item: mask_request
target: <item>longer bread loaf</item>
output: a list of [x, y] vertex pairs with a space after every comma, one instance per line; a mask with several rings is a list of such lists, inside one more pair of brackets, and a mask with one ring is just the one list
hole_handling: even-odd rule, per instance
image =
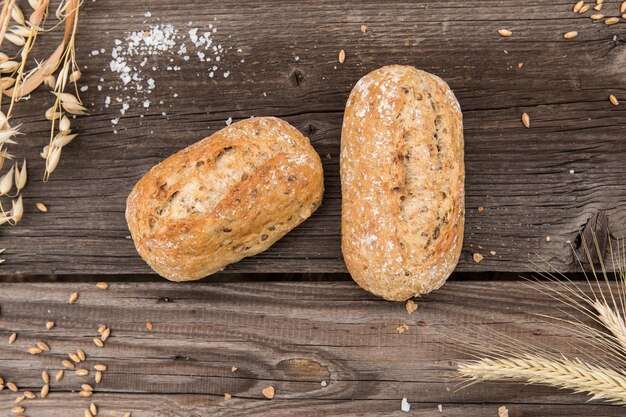
[[456, 98], [446, 83], [437, 77], [409, 66], [394, 65], [381, 68], [370, 73], [359, 81], [350, 94], [344, 116], [341, 145], [342, 215], [342, 250], [347, 267], [354, 280], [365, 289], [388, 300], [402, 300], [440, 288], [455, 267], [462, 247], [464, 219], [464, 148], [461, 111]]
[[276, 118], [265, 117], [249, 119], [236, 123], [173, 155], [151, 169], [134, 187], [127, 200], [126, 217], [133, 240], [140, 255], [157, 273], [173, 281], [196, 280], [220, 270], [227, 265], [263, 251], [311, 215], [321, 203], [323, 191], [323, 173], [320, 159], [306, 137], [288, 123]]

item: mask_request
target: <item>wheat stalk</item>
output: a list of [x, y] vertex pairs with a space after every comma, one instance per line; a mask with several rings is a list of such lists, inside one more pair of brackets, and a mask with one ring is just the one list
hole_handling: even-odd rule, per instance
[[520, 357], [486, 358], [459, 364], [458, 370], [462, 376], [474, 381], [493, 381], [510, 380], [547, 385], [563, 389], [570, 389], [577, 393], [588, 393], [593, 399], [598, 399], [622, 405], [626, 405], [626, 375], [623, 371], [619, 371], [604, 367], [591, 364], [577, 359], [571, 360], [565, 358], [559, 359], [550, 359], [535, 355], [524, 355]]
[[[590, 266], [590, 271], [586, 273], [579, 256], [574, 253], [586, 279], [586, 291], [561, 273], [539, 269], [538, 273], [543, 280], [536, 279], [534, 289], [560, 302], [570, 309], [558, 309], [569, 318], [541, 317], [557, 321], [578, 338], [579, 348], [584, 346], [603, 352], [590, 360], [570, 359], [546, 349], [526, 345], [521, 349], [511, 348], [515, 343], [492, 347], [488, 350], [482, 349], [474, 354], [476, 360], [460, 363], [457, 368], [461, 376], [471, 381], [501, 380], [520, 381], [533, 384], [540, 384], [587, 393], [594, 399], [601, 399], [615, 404], [626, 405], [626, 371], [619, 366], [626, 366], [626, 253], [621, 253], [624, 248], [623, 242], [618, 242], [618, 247], [615, 251], [609, 239], [610, 257], [615, 273], [609, 274], [603, 258], [599, 259], [599, 269], [594, 265], [590, 249], [591, 244], [599, 255], [601, 251], [596, 235], [592, 234], [593, 242], [586, 242], [582, 233], [581, 246]], [[597, 325], [602, 326], [602, 331], [582, 320], [589, 319]]]

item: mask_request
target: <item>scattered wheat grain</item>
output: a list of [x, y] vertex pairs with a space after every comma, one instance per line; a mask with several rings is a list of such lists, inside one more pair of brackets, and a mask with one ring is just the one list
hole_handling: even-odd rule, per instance
[[42, 341], [38, 341], [36, 344], [37, 347], [43, 351], [47, 352], [51, 350], [50, 349], [48, 345], [44, 342]]
[[94, 364], [94, 369], [98, 371], [107, 371], [107, 366], [103, 364], [96, 364], [95, 366]]
[[504, 37], [508, 37], [512, 36], [512, 31], [511, 31], [507, 29], [499, 29], [498, 32], [500, 36]]
[[526, 128], [530, 128], [530, 117], [525, 111], [523, 114], [522, 112], [521, 120], [523, 124]]
[[74, 369], [75, 367], [74, 363], [66, 359], [62, 361], [62, 365], [67, 369]]
[[275, 388], [272, 386], [268, 386], [262, 390], [262, 394], [267, 398], [269, 399], [273, 399], [275, 395]]
[[36, 397], [36, 396], [32, 391], [26, 390], [28, 391], [24, 391], [24, 396], [29, 399], [35, 399]]
[[619, 105], [619, 101], [618, 100], [613, 94], [609, 95], [609, 100], [614, 106], [618, 106]]
[[89, 370], [84, 368], [80, 368], [75, 371], [76, 376], [82, 377], [90, 375], [89, 374]]
[[76, 352], [76, 353], [82, 362], [86, 360], [86, 356], [85, 352], [81, 349], [78, 349]]
[[75, 303], [78, 300], [79, 296], [78, 292], [75, 292], [70, 295], [68, 303], [71, 304]]
[[14, 414], [20, 414], [24, 413], [25, 409], [25, 408], [20, 406], [16, 406], [16, 407], [11, 408], [10, 412]]
[[63, 379], [64, 374], [64, 370], [59, 370], [55, 375], [55, 381], [59, 382], [60, 381]]
[[85, 409], [84, 412], [84, 417], [94, 417], [93, 413], [88, 409]]
[[105, 282], [100, 282], [96, 284], [96, 287], [100, 289], [105, 290], [109, 288], [109, 284]]
[[94, 338], [93, 341], [95, 345], [99, 347], [103, 347], [104, 345], [103, 341], [99, 338]]
[[578, 13], [583, 14], [587, 12], [590, 8], [592, 6], [588, 5], [583, 5], [579, 11]]
[[110, 336], [111, 331], [110, 328], [106, 327], [108, 328], [104, 329], [101, 335], [101, 338], [103, 342], [107, 340]]
[[619, 18], [617, 17], [610, 17], [612, 18], [608, 18], [603, 22], [607, 25], [613, 25], [618, 23], [619, 22]]
[[95, 403], [91, 403], [89, 407], [90, 412], [95, 416], [97, 415], [98, 411], [97, 407]]
[[14, 392], [18, 392], [18, 387], [15, 383], [11, 382], [7, 382], [6, 385], [6, 386], [10, 391]]
[[49, 322], [46, 322], [46, 329], [49, 330], [53, 329], [55, 326], [55, 322], [51, 321], [47, 321]]
[[45, 370], [43, 370], [41, 375], [42, 379], [46, 385], [47, 384], [48, 384], [50, 380], [50, 378], [49, 373]]
[[14, 401], [14, 404], [19, 404], [25, 400], [26, 398], [26, 396], [24, 395], [20, 395], [22, 396], [18, 396]]
[[17, 337], [17, 333], [12, 333], [9, 337], [8, 341], [9, 341], [10, 344], [14, 343], [16, 341]]
[[623, 1], [620, 6], [620, 13], [622, 14], [626, 13], [626, 1]]
[[81, 384], [81, 389], [84, 391], [92, 391], [94, 390], [92, 386], [88, 384]]
[[603, 14], [594, 14], [589, 17], [593, 20], [596, 21], [598, 21], [605, 17], [604, 16]]
[[344, 50], [342, 50], [344, 49], [340, 50], [338, 57], [339, 63], [343, 64], [345, 60], [346, 56], [346, 54]]
[[101, 371], [97, 371], [95, 374], [95, 383], [98, 384], [101, 382], [102, 378], [102, 373]]
[[35, 346], [34, 346], [27, 349], [27, 352], [32, 355], [37, 355], [42, 353], [42, 350], [39, 348]]
[[563, 35], [564, 39], [570, 39], [574, 38], [578, 36], [578, 32], [576, 31], [571, 31], [569, 32], [568, 32]]
[[584, 1], [583, 0], [579, 0], [573, 7], [573, 12], [578, 13], [583, 6], [584, 5]]
[[47, 384], [43, 386], [40, 392], [40, 394], [41, 398], [45, 398], [48, 396], [49, 390], [50, 388], [48, 384]]
[[79, 396], [85, 398], [91, 397], [93, 395], [93, 391], [80, 391]]

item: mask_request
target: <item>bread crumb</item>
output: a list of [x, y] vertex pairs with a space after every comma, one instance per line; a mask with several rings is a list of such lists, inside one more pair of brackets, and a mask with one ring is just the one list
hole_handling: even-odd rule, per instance
[[396, 330], [398, 334], [402, 334], [406, 332], [409, 328], [409, 326], [403, 323], [404, 324], [399, 325], [396, 329]]
[[492, 255], [496, 255], [497, 252], [495, 250], [491, 250], [490, 253]]
[[484, 207], [480, 206], [479, 208], [478, 206], [478, 212], [483, 212], [484, 211]]
[[341, 65], [342, 64], [344, 63], [346, 55], [345, 51], [343, 49], [339, 51], [338, 60]]
[[238, 368], [234, 366], [231, 367], [231, 372], [236, 372]]
[[151, 322], [147, 322], [146, 325], [146, 329], [150, 331], [154, 330], [153, 329], [153, 324]]
[[228, 393], [225, 393], [224, 396], [224, 400], [229, 400], [233, 397]]
[[262, 394], [267, 398], [269, 399], [273, 399], [275, 395], [275, 390], [273, 386], [268, 386], [262, 390]]
[[405, 307], [408, 314], [412, 314], [413, 312], [417, 310], [418, 306], [417, 305], [414, 301], [410, 300], [409, 299], [406, 303]]
[[545, 238], [547, 242], [550, 242], [551, 241], [551, 237], [550, 236], [546, 236], [546, 238]]
[[408, 413], [410, 410], [410, 402], [409, 404], [407, 398], [402, 398], [401, 405], [401, 411]]
[[479, 263], [485, 258], [479, 253], [474, 253], [473, 256], [472, 256], [475, 263]]
[[365, 25], [361, 25], [360, 29], [362, 33], [366, 33], [367, 30], [367, 26]]
[[442, 404], [438, 404], [438, 410], [441, 414], [443, 412], [443, 408]]
[[321, 384], [320, 382], [321, 387], [326, 387], [327, 385], [327, 381], [321, 381]]
[[420, 327], [424, 327], [426, 326], [426, 322], [424, 321], [420, 321], [422, 320], [418, 321], [417, 325]]
[[505, 405], [498, 407], [498, 417], [509, 417], [509, 413], [507, 408]]

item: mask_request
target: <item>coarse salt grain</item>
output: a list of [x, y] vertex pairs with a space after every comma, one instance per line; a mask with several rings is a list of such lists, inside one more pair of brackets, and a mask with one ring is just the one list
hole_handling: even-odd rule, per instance
[[229, 117], [225, 122], [226, 125], [229, 126], [231, 125], [233, 120], [232, 117]]
[[[227, 51], [234, 48], [215, 43], [214, 37], [218, 29], [210, 23], [207, 30], [203, 31], [198, 28], [191, 28], [186, 31], [180, 31], [171, 24], [158, 24], [126, 33], [124, 37], [114, 41], [115, 46], [111, 49], [110, 71], [118, 76], [121, 84], [111, 86], [110, 89], [124, 95], [123, 99], [117, 98], [118, 102], [130, 103], [135, 102], [141, 103], [147, 109], [145, 96], [151, 93], [156, 87], [156, 82], [154, 78], [148, 77], [143, 73], [150, 70], [155, 73], [163, 69], [171, 71], [180, 71], [184, 69], [176, 59], [176, 55], [181, 57], [183, 62], [188, 62], [194, 54], [202, 62], [210, 62], [214, 63], [222, 61]], [[153, 62], [152, 56], [169, 55], [168, 60], [169, 64], [165, 67], [159, 67], [158, 64], [148, 65], [148, 61]], [[218, 69], [218, 65], [213, 65], [209, 75], [212, 79]], [[92, 51], [92, 56], [106, 51], [102, 49]], [[222, 73], [225, 79], [232, 73], [228, 70]], [[144, 16], [149, 18], [153, 15], [147, 11]], [[105, 102], [105, 108], [110, 104], [110, 100]], [[242, 52], [242, 48], [238, 48], [237, 52]], [[102, 77], [100, 81], [105, 82]]]
[[401, 411], [408, 413], [410, 410], [410, 402], [409, 404], [407, 398], [402, 398], [401, 405]]

